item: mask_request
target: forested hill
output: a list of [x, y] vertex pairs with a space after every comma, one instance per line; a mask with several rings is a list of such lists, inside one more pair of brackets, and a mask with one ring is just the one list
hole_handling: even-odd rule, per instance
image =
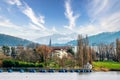
[[25, 39], [18, 38], [13, 36], [2, 34], [0, 34], [0, 46], [6, 45], [11, 46], [16, 46], [21, 45], [25, 46], [33, 42], [30, 41]]
[[[109, 44], [113, 42], [115, 43], [117, 38], [119, 38], [120, 40], [120, 31], [116, 32], [106, 32], [95, 35], [87, 37], [89, 38], [89, 44], [92, 45], [95, 43], [96, 44], [104, 43]], [[74, 41], [71, 41], [63, 45], [69, 45], [69, 44], [73, 45], [77, 45], [77, 41], [76, 40], [72, 40]]]

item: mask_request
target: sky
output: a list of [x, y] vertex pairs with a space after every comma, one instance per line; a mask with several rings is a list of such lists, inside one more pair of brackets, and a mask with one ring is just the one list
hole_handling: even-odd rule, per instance
[[120, 29], [120, 0], [0, 0], [0, 33], [14, 36], [30, 40], [38, 39], [37, 38], [54, 34], [59, 34], [68, 35], [73, 33], [82, 34], [94, 35], [99, 33], [106, 32], [110, 32], [119, 31]]

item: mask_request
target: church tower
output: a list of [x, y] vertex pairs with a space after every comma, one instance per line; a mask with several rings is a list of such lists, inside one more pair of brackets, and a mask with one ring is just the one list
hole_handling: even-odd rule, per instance
[[50, 37], [49, 46], [51, 47], [52, 46], [51, 39]]

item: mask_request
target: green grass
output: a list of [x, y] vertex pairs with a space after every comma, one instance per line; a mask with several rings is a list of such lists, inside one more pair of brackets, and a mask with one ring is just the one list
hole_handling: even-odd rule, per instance
[[93, 62], [93, 67], [96, 68], [101, 68], [114, 69], [120, 69], [120, 62], [115, 62], [105, 61], [101, 61], [103, 62], [97, 61], [99, 62]]

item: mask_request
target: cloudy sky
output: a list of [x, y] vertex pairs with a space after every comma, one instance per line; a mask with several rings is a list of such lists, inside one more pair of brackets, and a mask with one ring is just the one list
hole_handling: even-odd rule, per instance
[[54, 34], [65, 34], [65, 35], [73, 33], [84, 34], [92, 35], [97, 34], [103, 32], [108, 32], [119, 31], [120, 29], [120, 0], [0, 0], [0, 33], [6, 34], [23, 38], [31, 40], [41, 37]]

